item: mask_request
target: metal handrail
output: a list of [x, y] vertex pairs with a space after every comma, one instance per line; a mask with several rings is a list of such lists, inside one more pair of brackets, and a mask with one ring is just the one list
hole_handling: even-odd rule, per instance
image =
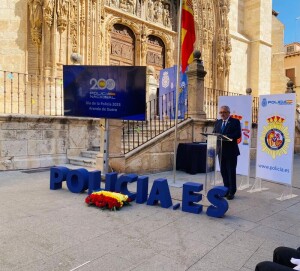
[[[159, 97], [149, 101], [146, 104], [146, 121], [131, 121], [123, 120], [123, 152], [127, 153], [152, 139], [175, 126], [175, 115], [176, 111], [175, 96], [175, 91], [159, 96]], [[184, 116], [178, 119], [178, 123], [179, 123], [188, 118], [188, 112], [185, 112]]]
[[[206, 118], [209, 120], [213, 120], [217, 118], [218, 116], [218, 97], [221, 96], [239, 96], [244, 94], [225, 91], [216, 89], [208, 88], [204, 88], [204, 111], [206, 114]], [[258, 112], [259, 98], [257, 97], [253, 97], [252, 103], [252, 122], [257, 124]]]
[[[133, 150], [164, 132], [175, 126], [175, 122], [174, 118], [175, 114], [175, 103], [172, 103], [172, 106], [166, 107], [164, 101], [168, 101], [175, 97], [175, 92], [170, 92], [146, 103], [147, 113], [147, 119], [144, 121], [123, 121], [123, 151], [125, 154], [132, 150]], [[204, 99], [203, 104], [207, 119], [212, 120], [216, 119], [218, 114], [218, 96], [238, 96], [243, 94], [230, 92], [209, 88], [204, 88]], [[257, 123], [258, 109], [258, 105], [259, 101], [258, 97], [253, 97], [252, 118], [252, 123]], [[188, 118], [188, 110], [184, 117], [178, 120], [178, 123]], [[157, 108], [164, 108], [160, 110]]]
[[56, 78], [30, 74], [0, 70], [0, 113], [9, 114], [49, 115], [56, 116], [62, 116], [64, 111], [63, 108], [63, 82], [61, 78]]

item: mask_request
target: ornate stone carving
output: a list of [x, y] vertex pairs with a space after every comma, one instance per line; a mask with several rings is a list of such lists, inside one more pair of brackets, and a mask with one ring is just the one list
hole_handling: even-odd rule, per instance
[[29, 18], [31, 26], [31, 34], [33, 43], [37, 45], [40, 45], [42, 40], [42, 28], [43, 16], [42, 5], [43, 1], [41, 0], [30, 0], [28, 1], [29, 11]]
[[78, 20], [77, 16], [78, 8], [78, 0], [72, 0], [72, 3], [70, 13], [70, 33], [72, 48], [72, 52], [76, 53], [78, 50], [78, 38], [77, 40], [78, 33], [77, 28], [78, 30]]
[[119, 8], [125, 12], [131, 13], [132, 14], [136, 14], [137, 12], [137, 4], [136, 0], [113, 0], [108, 4], [113, 7]]
[[207, 75], [205, 78], [205, 83], [207, 87], [224, 89], [226, 84], [226, 76], [228, 76], [230, 67], [231, 60], [230, 56], [231, 52], [231, 48], [229, 32], [229, 27], [228, 14], [230, 6], [230, 0], [218, 0], [214, 1], [208, 0], [192, 0], [193, 2], [195, 18], [199, 21], [195, 22], [197, 38], [195, 48], [200, 48], [202, 52], [205, 65], [205, 70], [207, 71]]
[[80, 13], [80, 19], [79, 17], [80, 25], [80, 34], [82, 37], [85, 33], [85, 26], [86, 22], [85, 13], [85, 2], [84, 0], [80, 0], [80, 8], [81, 6]]
[[119, 7], [121, 10], [126, 11], [127, 11], [127, 0], [120, 0]]
[[51, 28], [53, 22], [54, 8], [55, 3], [54, 0], [44, 0], [44, 4], [43, 8], [44, 12], [44, 18], [45, 22], [49, 29]]
[[71, 0], [70, 3], [70, 19], [73, 20], [77, 20], [78, 3], [78, 0]]
[[129, 13], [136, 14], [136, 0], [128, 0], [128, 10], [127, 10]]
[[163, 10], [163, 25], [169, 28], [171, 28], [171, 20], [170, 16], [169, 5], [165, 5], [165, 6]]
[[163, 24], [163, 5], [161, 0], [156, 0], [154, 4], [154, 22]]
[[[32, 37], [34, 43], [40, 45], [40, 69], [49, 69], [53, 75], [61, 76], [61, 69], [57, 69], [57, 61], [61, 65], [70, 60], [67, 54], [76, 53], [81, 53], [83, 60], [83, 64], [108, 64], [109, 62], [127, 65], [145, 65], [149, 62], [155, 67], [156, 73], [156, 78], [160, 69], [174, 65], [174, 43], [176, 39], [176, 33], [170, 30], [176, 27], [176, 17], [178, 6], [176, 0], [54, 0], [28, 0], [29, 12]], [[116, 43], [116, 41], [111, 39], [112, 34], [123, 35], [124, 38], [129, 38], [129, 34], [124, 31], [117, 33], [113, 31], [113, 24], [122, 24], [129, 27], [134, 33], [131, 37], [136, 41], [129, 46], [130, 43]], [[151, 35], [157, 37], [157, 40], [148, 40]], [[47, 27], [45, 33], [42, 32], [44, 22]], [[120, 57], [120, 59], [110, 59], [111, 55]], [[154, 14], [154, 3], [159, 14]], [[152, 4], [153, 8], [148, 8]]]
[[154, 2], [152, 1], [148, 1], [148, 5], [146, 15], [146, 19], [149, 21], [153, 21], [154, 19]]
[[157, 53], [152, 52], [148, 52], [147, 55], [147, 65], [163, 66], [163, 59], [161, 55]]
[[56, 8], [57, 16], [57, 26], [59, 33], [61, 33], [65, 31], [67, 25], [68, 17], [69, 4], [69, 0], [57, 0], [57, 10]]
[[220, 24], [220, 43], [219, 54], [220, 58], [223, 58], [223, 62], [222, 64], [218, 62], [218, 70], [220, 71], [224, 71], [226, 76], [227, 75], [228, 75], [231, 63], [231, 59], [230, 55], [231, 51], [231, 45], [230, 38], [228, 34], [229, 30], [228, 14], [230, 6], [230, 1], [228, 0], [221, 0], [219, 3], [220, 11], [219, 9], [221, 21]]
[[219, 2], [220, 12], [221, 22], [221, 26], [226, 27], [224, 26], [228, 26], [228, 21], [227, 17], [230, 7], [230, 1], [228, 0], [220, 0]]
[[142, 63], [146, 63], [146, 56], [148, 47], [147, 43], [148, 41], [146, 32], [147, 32], [146, 28], [143, 24], [141, 38], [141, 61]]
[[174, 61], [173, 61], [172, 57], [172, 53], [171, 49], [167, 49], [166, 54], [166, 66], [169, 67], [173, 66]]
[[111, 7], [114, 7], [119, 8], [120, 4], [119, 0], [112, 0], [110, 1], [109, 2]]
[[224, 65], [225, 49], [225, 39], [224, 34], [223, 34], [221, 29], [220, 28], [219, 37], [218, 36], [219, 42], [218, 54], [217, 63], [219, 73], [224, 71]]
[[229, 39], [228, 37], [227, 42], [225, 57], [225, 75], [228, 75], [229, 73], [231, 62], [231, 54], [232, 48], [230, 40], [230, 37]]
[[92, 21], [94, 17], [94, 13], [93, 12], [95, 9], [95, 3], [93, 0], [88, 6], [88, 12], [87, 29], [87, 40], [88, 38], [87, 47], [88, 51], [87, 58], [88, 63], [92, 63], [92, 51], [93, 43], [92, 45], [93, 37], [93, 33], [92, 35], [93, 29], [92, 31], [93, 26], [92, 25]]
[[167, 0], [139, 0], [141, 1], [133, 0], [111, 0], [106, 2], [108, 6], [122, 10], [124, 12], [135, 15], [135, 16], [142, 17], [148, 21], [160, 24], [168, 28], [172, 28], [172, 23], [173, 19], [171, 13], [172, 6], [173, 8], [176, 6], [174, 2]]

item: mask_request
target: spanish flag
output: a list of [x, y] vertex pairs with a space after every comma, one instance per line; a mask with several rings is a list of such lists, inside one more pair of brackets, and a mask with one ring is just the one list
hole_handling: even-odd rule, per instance
[[188, 65], [193, 61], [193, 57], [194, 45], [196, 38], [195, 32], [194, 17], [192, 0], [183, 0], [182, 7], [182, 12], [181, 33], [181, 61], [182, 73], [184, 73]]

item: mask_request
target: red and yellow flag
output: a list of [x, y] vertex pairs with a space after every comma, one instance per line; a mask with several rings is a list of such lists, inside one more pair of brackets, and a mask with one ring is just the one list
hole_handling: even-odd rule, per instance
[[194, 45], [196, 39], [195, 30], [194, 17], [192, 0], [183, 0], [182, 9], [181, 35], [181, 60], [182, 72], [184, 73], [188, 65], [193, 61], [193, 57]]

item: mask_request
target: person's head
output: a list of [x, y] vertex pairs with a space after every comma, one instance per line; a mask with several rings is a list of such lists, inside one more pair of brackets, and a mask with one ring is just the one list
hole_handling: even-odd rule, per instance
[[224, 120], [228, 119], [228, 118], [230, 115], [230, 109], [229, 107], [224, 105], [225, 106], [221, 106], [220, 109], [219, 113], [222, 120]]

